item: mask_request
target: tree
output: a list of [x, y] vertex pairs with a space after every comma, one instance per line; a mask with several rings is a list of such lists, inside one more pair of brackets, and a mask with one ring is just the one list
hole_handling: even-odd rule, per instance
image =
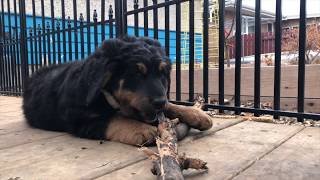
[[[320, 63], [320, 26], [317, 24], [312, 24], [307, 26], [306, 35], [306, 64], [311, 64]], [[283, 49], [281, 50], [289, 53], [287, 54], [295, 57], [295, 60], [291, 63], [295, 64], [297, 63], [299, 46], [299, 31], [298, 27], [293, 29], [287, 30], [283, 32], [283, 36], [282, 45]]]

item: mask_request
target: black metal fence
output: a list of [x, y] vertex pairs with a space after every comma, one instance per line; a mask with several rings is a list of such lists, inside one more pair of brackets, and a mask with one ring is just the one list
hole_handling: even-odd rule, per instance
[[[1, 0], [0, 27], [0, 93], [7, 95], [21, 95], [25, 79], [41, 67], [83, 59], [92, 52], [103, 40], [127, 34], [138, 36], [147, 36], [157, 39], [162, 38], [167, 55], [174, 53], [175, 57], [176, 72], [175, 77], [176, 87], [175, 102], [179, 104], [189, 104], [194, 99], [195, 93], [194, 87], [195, 81], [194, 76], [195, 52], [195, 0], [139, 0], [133, 0], [96, 1], [85, 0], [85, 8], [77, 9], [77, 4], [80, 0], [72, 0], [71, 5], [67, 6], [64, 0], [60, 1], [60, 13], [56, 14], [55, 0], [40, 0], [40, 9], [36, 9], [36, 0], [30, 0], [32, 7], [32, 11], [28, 12], [25, 0], [6, 0]], [[235, 58], [234, 106], [228, 106], [224, 104], [225, 94], [224, 90], [225, 84], [224, 76], [225, 66], [224, 48], [225, 42], [224, 32], [225, 12], [225, 0], [219, 0], [219, 82], [211, 82], [209, 75], [209, 36], [208, 32], [209, 24], [209, 0], [202, 0], [202, 47], [203, 51], [202, 60], [203, 66], [202, 70], [203, 76], [203, 95], [207, 108], [219, 109], [221, 113], [225, 110], [235, 111], [236, 115], [245, 112], [253, 113], [257, 116], [268, 113], [276, 118], [280, 116], [296, 117], [300, 121], [307, 119], [320, 120], [320, 114], [304, 113], [305, 87], [305, 57], [306, 35], [306, 0], [300, 0], [299, 62], [298, 79], [297, 112], [280, 111], [280, 104], [281, 69], [282, 5], [281, 0], [276, 0], [275, 43], [274, 92], [273, 109], [262, 109], [260, 99], [261, 83], [261, 48], [260, 43], [256, 43], [255, 48], [254, 94], [254, 108], [241, 107], [241, 59], [242, 43], [241, 34], [242, 0], [236, 0], [235, 5], [236, 9]], [[182, 101], [181, 94], [182, 83], [181, 78], [181, 39], [182, 31], [181, 27], [183, 20], [181, 7], [184, 3], [188, 4], [188, 47], [189, 101]], [[261, 0], [256, 0], [255, 19], [255, 43], [261, 41]], [[218, 104], [208, 104], [209, 94], [209, 82], [219, 84], [219, 99]], [[170, 24], [172, 12], [175, 17], [175, 34], [171, 35], [172, 28]], [[90, 7], [91, 3], [100, 3], [100, 15]], [[72, 17], [66, 17], [66, 8], [72, 9]], [[159, 27], [159, 21], [164, 21], [164, 28]], [[159, 11], [164, 9], [164, 15], [159, 16]], [[129, 16], [133, 16], [133, 22], [128, 22]], [[141, 25], [139, 15], [143, 17], [143, 25]], [[50, 10], [50, 16], [45, 15]], [[152, 13], [152, 20], [148, 15]], [[174, 52], [171, 47], [174, 43]], [[162, 33], [165, 37], [160, 37]]]

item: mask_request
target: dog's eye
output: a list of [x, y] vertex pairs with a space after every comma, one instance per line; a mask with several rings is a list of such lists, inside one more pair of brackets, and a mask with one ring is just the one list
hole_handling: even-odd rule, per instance
[[140, 80], [144, 78], [146, 75], [142, 72], [137, 69], [133, 71], [131, 71], [133, 72], [129, 74], [129, 76]]
[[167, 63], [163, 62], [162, 61], [159, 65], [159, 72], [164, 73], [165, 73], [167, 65]]
[[138, 72], [145, 75], [147, 72], [147, 67], [142, 63], [137, 63], [136, 66], [137, 64], [137, 68]]

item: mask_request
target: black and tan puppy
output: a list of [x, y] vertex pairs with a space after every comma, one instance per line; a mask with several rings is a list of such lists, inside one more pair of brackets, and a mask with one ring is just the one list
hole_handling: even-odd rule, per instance
[[167, 96], [169, 89], [171, 64], [159, 42], [146, 38], [125, 37], [121, 39], [114, 39], [106, 41], [91, 55], [84, 61], [80, 61], [44, 68], [40, 70], [27, 81], [23, 96], [23, 110], [28, 123], [34, 127], [47, 130], [68, 132], [78, 137], [96, 139], [104, 139], [136, 145], [151, 142], [157, 134], [156, 121], [156, 114], [160, 111], [164, 111], [169, 118], [179, 117], [181, 121], [192, 127], [202, 130], [208, 129], [212, 126], [210, 117], [201, 111], [189, 107], [179, 106], [168, 103]]

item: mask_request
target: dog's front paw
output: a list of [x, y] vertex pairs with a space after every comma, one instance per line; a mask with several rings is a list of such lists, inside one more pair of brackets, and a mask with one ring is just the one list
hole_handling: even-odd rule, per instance
[[134, 120], [125, 118], [120, 116], [115, 116], [109, 123], [107, 128], [106, 131], [106, 138], [107, 140], [119, 142], [132, 145], [153, 145], [155, 144], [155, 140], [157, 136], [157, 127]]
[[182, 112], [181, 113], [181, 121], [186, 123], [193, 128], [201, 130], [201, 131], [210, 129], [212, 126], [212, 121], [211, 117], [202, 110], [198, 108], [194, 107], [186, 107], [186, 109]]
[[207, 130], [211, 128], [212, 126], [212, 121], [211, 117], [202, 110], [200, 106], [187, 106], [177, 105], [170, 103], [169, 103], [166, 108], [165, 113], [170, 119], [179, 118], [179, 121], [185, 123], [189, 126], [196, 129], [201, 130]]

